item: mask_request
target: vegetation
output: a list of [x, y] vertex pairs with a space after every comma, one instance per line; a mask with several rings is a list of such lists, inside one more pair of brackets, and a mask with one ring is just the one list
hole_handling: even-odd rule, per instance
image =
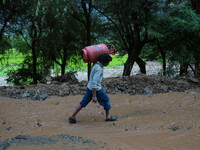
[[9, 75], [8, 81], [17, 84], [36, 84], [50, 75], [52, 70], [57, 74], [64, 74], [70, 71], [76, 71], [88, 67], [88, 76], [91, 68], [91, 64], [85, 64], [81, 61], [80, 50], [86, 46], [102, 43], [108, 44], [113, 43], [117, 49], [117, 56], [121, 56], [121, 58], [115, 56], [110, 66], [124, 65], [123, 76], [129, 76], [134, 63], [138, 64], [142, 73], [146, 73], [145, 64], [145, 60], [160, 60], [163, 64], [163, 75], [168, 75], [168, 71], [172, 69], [166, 66], [167, 59], [170, 64], [176, 63], [180, 64], [180, 76], [187, 75], [188, 68], [191, 68], [196, 78], [200, 78], [200, 13], [200, 2], [197, 0], [111, 0], [104, 1], [88, 0], [36, 0], [34, 4], [31, 0], [0, 0], [0, 53], [1, 71], [0, 75]]

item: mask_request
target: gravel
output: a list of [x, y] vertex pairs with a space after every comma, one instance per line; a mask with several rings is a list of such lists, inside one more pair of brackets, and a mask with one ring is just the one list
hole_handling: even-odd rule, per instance
[[[117, 66], [119, 67], [114, 67], [110, 69], [109, 67], [109, 69], [105, 68], [104, 71], [104, 78], [117, 77], [122, 77], [123, 71], [124, 66]], [[158, 62], [147, 61], [146, 64], [146, 69], [147, 75], [158, 75], [158, 72], [162, 69], [162, 65]], [[87, 81], [87, 72], [77, 72], [76, 76], [79, 81]], [[131, 74], [132, 75], [134, 75], [139, 74], [139, 70], [140, 70], [138, 65], [136, 64], [135, 64], [132, 69]]]
[[47, 136], [43, 136], [35, 137], [27, 135], [19, 135], [10, 139], [7, 139], [3, 141], [0, 141], [0, 150], [7, 150], [10, 146], [14, 145], [20, 149], [20, 146], [36, 146], [36, 147], [40, 146], [51, 145], [52, 150], [53, 149], [57, 149], [57, 144], [62, 144], [59, 148], [59, 149], [64, 150], [68, 149], [85, 150], [102, 149], [106, 149], [107, 144], [100, 141], [94, 141], [94, 140], [81, 137], [77, 136], [72, 136], [68, 134], [58, 134], [60, 135]]

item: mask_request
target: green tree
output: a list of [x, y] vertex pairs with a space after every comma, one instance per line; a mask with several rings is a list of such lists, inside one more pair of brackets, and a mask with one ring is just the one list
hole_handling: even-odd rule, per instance
[[[21, 70], [25, 70], [29, 69], [29, 75], [30, 76], [26, 77], [21, 74], [20, 75], [21, 78], [25, 78], [30, 81], [28, 78], [33, 77], [33, 83], [36, 84], [43, 76], [43, 80], [48, 74], [50, 69], [56, 62], [61, 68], [61, 74], [65, 74], [65, 68], [68, 61], [72, 55], [77, 55], [77, 50], [80, 50], [82, 47], [80, 43], [83, 38], [81, 38], [82, 29], [79, 23], [72, 17], [70, 7], [72, 2], [64, 0], [58, 1], [49, 0], [51, 1], [42, 0], [38, 0], [37, 3], [32, 3], [31, 7], [27, 7], [25, 12], [22, 17], [18, 16], [17, 21], [13, 22], [17, 25], [12, 26], [13, 30], [17, 35], [21, 35], [22, 39], [18, 39], [16, 43], [16, 48], [20, 48], [20, 50], [26, 57], [24, 63], [18, 71], [13, 71], [13, 75], [11, 72], [10, 74], [13, 78], [15, 73], [17, 75]], [[26, 49], [21, 49], [19, 46], [20, 43], [26, 43]], [[26, 80], [20, 80], [24, 82]], [[32, 64], [30, 68], [30, 63]], [[13, 79], [9, 81], [14, 81]]]
[[[195, 77], [198, 78], [200, 77], [200, 46], [198, 45], [196, 49], [195, 58]], [[191, 0], [191, 4], [193, 9], [195, 10], [197, 15], [199, 16], [200, 14], [200, 1], [196, 0]], [[197, 38], [199, 39], [200, 38], [199, 35], [200, 37], [199, 33]], [[198, 30], [197, 32], [199, 32]]]
[[[10, 37], [13, 36], [13, 28], [15, 27], [14, 24], [24, 13], [26, 8], [31, 4], [26, 1], [16, 0], [1, 0], [0, 3], [0, 54], [4, 54], [7, 52], [8, 54], [8, 51], [11, 47], [11, 45], [9, 41]], [[0, 57], [0, 61], [2, 58], [4, 57]], [[23, 8], [21, 7], [22, 5], [23, 7]]]
[[[91, 32], [92, 19], [93, 15], [92, 17], [93, 0], [75, 0], [77, 1], [73, 1], [73, 2], [70, 8], [71, 8], [72, 14], [72, 15], [78, 22], [82, 24], [85, 30], [85, 31], [83, 29], [83, 33], [84, 31], [86, 36], [87, 37], [84, 36], [86, 40], [87, 41], [83, 40], [84, 41], [83, 46], [88, 45], [86, 46], [90, 46], [91, 45], [92, 37], [91, 39], [91, 34], [92, 30]], [[92, 64], [88, 63], [88, 81], [89, 79], [91, 69], [91, 65]]]
[[120, 0], [111, 0], [102, 8], [95, 8], [102, 14], [114, 25], [115, 29], [113, 32], [117, 33], [117, 35], [116, 39], [120, 40], [123, 45], [123, 49], [125, 49], [128, 55], [127, 61], [124, 65], [123, 77], [124, 76], [130, 76], [130, 75], [134, 62], [138, 63], [141, 69], [145, 74], [145, 64], [141, 58], [139, 56], [141, 51], [145, 44], [146, 44], [152, 40], [150, 36], [150, 31], [151, 33], [150, 27], [154, 19], [153, 15], [153, 11], [156, 4], [156, 1], [148, 1], [144, 0], [140, 1]]
[[71, 9], [69, 9], [69, 5], [70, 6], [67, 2], [63, 1], [59, 1], [56, 6], [55, 3], [51, 3], [51, 7], [48, 9], [47, 16], [48, 16], [47, 20], [48, 32], [47, 36], [43, 39], [43, 43], [47, 43], [46, 44], [42, 46], [45, 47], [47, 51], [48, 55], [47, 54], [48, 58], [52, 60], [61, 67], [61, 74], [64, 75], [67, 62], [72, 56], [79, 54], [77, 50], [78, 49], [79, 50], [80, 48], [79, 43], [80, 39], [81, 39], [79, 34], [80, 32], [79, 27], [81, 26], [74, 19], [71, 14]]
[[20, 34], [23, 38], [27, 45], [31, 51], [32, 59], [32, 71], [33, 83], [36, 84], [37, 84], [38, 79], [37, 62], [37, 56], [39, 49], [38, 51], [39, 44], [38, 46], [42, 33], [42, 18], [38, 13], [38, 8], [40, 4], [39, 0], [38, 3], [34, 3], [31, 7], [27, 8], [27, 11], [23, 18], [21, 19], [19, 24], [18, 27], [19, 27], [16, 32]]
[[199, 64], [199, 63], [200, 62], [196, 63], [199, 59], [199, 41], [200, 17], [188, 6], [188, 3], [184, 2], [182, 3], [170, 3], [168, 12], [171, 24], [170, 25], [171, 30], [168, 34], [168, 39], [167, 43], [170, 48], [170, 52], [172, 53], [171, 58], [171, 59], [179, 62], [181, 67], [180, 74], [181, 75], [185, 72], [187, 71], [187, 66], [189, 65], [191, 66], [192, 70], [195, 70], [194, 74], [197, 78], [196, 70], [198, 72], [198, 67], [195, 66], [195, 69], [193, 69], [191, 65], [192, 63]]
[[191, 66], [195, 61], [195, 57], [198, 58], [199, 48], [198, 50], [199, 28], [199, 17], [191, 8], [189, 2], [185, 1], [165, 1], [162, 3], [160, 3], [159, 11], [155, 14], [157, 15], [155, 22], [152, 27], [153, 33], [156, 40], [149, 45], [154, 51], [145, 50], [144, 52], [148, 58], [155, 59], [159, 59], [155, 54], [160, 53], [160, 57], [163, 61], [163, 72], [165, 76], [166, 70], [166, 56], [170, 62], [176, 62], [180, 64], [180, 75], [186, 75], [187, 71], [189, 65], [195, 73], [195, 69]]

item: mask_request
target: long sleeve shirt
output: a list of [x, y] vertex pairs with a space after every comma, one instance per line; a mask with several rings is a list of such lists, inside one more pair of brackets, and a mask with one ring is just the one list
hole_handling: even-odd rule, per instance
[[101, 90], [101, 83], [103, 78], [104, 66], [98, 61], [92, 68], [91, 70], [89, 83], [88, 84], [87, 86], [91, 91], [94, 87], [96, 90], [97, 91]]

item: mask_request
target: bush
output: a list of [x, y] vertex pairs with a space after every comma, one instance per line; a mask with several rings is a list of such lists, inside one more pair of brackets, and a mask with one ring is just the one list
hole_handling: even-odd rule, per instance
[[[32, 84], [33, 82], [33, 72], [32, 72], [33, 70], [30, 57], [28, 57], [23, 61], [25, 62], [21, 63], [17, 69], [8, 70], [7, 73], [8, 79], [7, 77], [7, 82], [15, 85], [25, 85]], [[39, 73], [37, 76], [38, 80], [41, 80], [42, 77]]]

